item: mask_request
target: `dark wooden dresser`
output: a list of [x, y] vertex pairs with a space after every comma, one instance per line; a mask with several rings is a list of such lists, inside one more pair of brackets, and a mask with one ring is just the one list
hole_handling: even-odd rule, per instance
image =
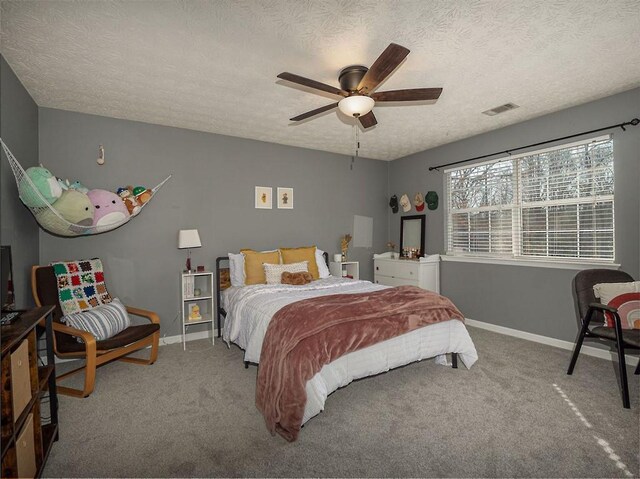
[[[10, 325], [0, 326], [1, 346], [1, 401], [2, 477], [40, 477], [53, 444], [58, 439], [57, 396], [56, 392], [52, 321], [51, 312], [55, 309], [49, 305], [22, 312], [20, 318]], [[38, 350], [38, 345], [44, 344], [42, 352], [46, 358], [46, 366]]]

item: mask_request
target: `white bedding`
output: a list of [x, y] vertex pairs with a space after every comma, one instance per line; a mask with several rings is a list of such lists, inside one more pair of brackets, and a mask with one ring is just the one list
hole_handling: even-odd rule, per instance
[[[446, 363], [445, 354], [449, 352], [457, 352], [464, 365], [469, 368], [474, 364], [478, 356], [474, 345], [464, 325], [458, 319], [430, 325], [343, 356], [326, 365], [306, 385], [307, 399], [303, 423], [322, 411], [327, 397], [335, 390], [348, 384], [355, 379], [373, 375], [419, 360], [436, 357], [439, 363]], [[328, 277], [303, 286], [281, 285], [257, 285], [241, 287], [231, 287], [221, 293], [222, 306], [227, 312], [223, 329], [223, 339], [229, 344], [233, 342], [245, 350], [245, 361], [259, 363], [262, 344], [269, 322], [278, 310], [290, 303], [317, 296], [352, 293], [380, 290], [388, 287], [365, 281]]]

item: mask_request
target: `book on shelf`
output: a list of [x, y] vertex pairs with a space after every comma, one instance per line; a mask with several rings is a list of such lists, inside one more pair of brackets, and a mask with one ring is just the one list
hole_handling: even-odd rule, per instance
[[194, 296], [194, 291], [195, 281], [193, 276], [185, 276], [183, 280], [183, 293], [184, 297], [189, 298]]

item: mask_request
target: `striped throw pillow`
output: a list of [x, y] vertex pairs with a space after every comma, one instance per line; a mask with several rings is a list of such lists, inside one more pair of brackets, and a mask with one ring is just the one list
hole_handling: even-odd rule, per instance
[[[60, 320], [65, 324], [74, 328], [89, 332], [95, 337], [98, 342], [112, 337], [130, 326], [130, 320], [125, 307], [118, 298], [114, 298], [111, 303], [98, 306], [87, 311], [66, 315]], [[81, 342], [80, 338], [76, 339]]]
[[301, 261], [303, 262], [284, 264], [275, 264], [263, 263], [267, 284], [281, 284], [281, 278], [283, 272], [295, 273], [300, 272], [308, 272], [308, 261]]

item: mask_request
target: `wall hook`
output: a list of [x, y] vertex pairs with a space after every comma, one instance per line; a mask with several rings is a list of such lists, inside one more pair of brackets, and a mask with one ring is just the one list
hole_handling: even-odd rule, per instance
[[101, 143], [98, 148], [98, 157], [96, 161], [98, 165], [104, 165], [105, 161], [105, 151], [103, 146]]

